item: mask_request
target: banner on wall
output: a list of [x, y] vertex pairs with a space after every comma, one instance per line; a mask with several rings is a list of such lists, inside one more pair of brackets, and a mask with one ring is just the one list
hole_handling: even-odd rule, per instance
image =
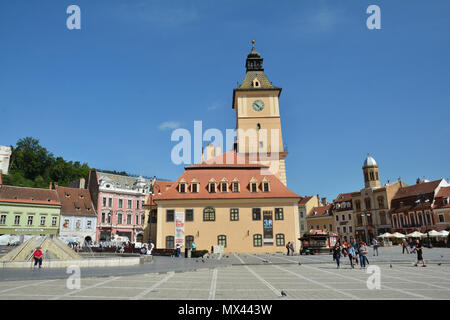
[[267, 244], [273, 244], [273, 226], [272, 211], [263, 211], [263, 231], [264, 243]]
[[179, 245], [184, 246], [185, 237], [184, 234], [184, 225], [185, 221], [184, 212], [176, 212], [175, 215], [175, 245], [177, 244], [181, 244]]

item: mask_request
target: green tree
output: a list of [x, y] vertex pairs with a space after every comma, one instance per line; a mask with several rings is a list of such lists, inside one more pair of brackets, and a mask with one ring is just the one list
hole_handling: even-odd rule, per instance
[[5, 184], [20, 186], [47, 188], [51, 182], [58, 182], [59, 185], [65, 186], [69, 183], [79, 178], [87, 176], [90, 169], [87, 163], [82, 164], [78, 161], [66, 161], [61, 157], [56, 157], [44, 147], [40, 145], [39, 140], [31, 137], [20, 139], [12, 149], [10, 171], [9, 175], [5, 176]]

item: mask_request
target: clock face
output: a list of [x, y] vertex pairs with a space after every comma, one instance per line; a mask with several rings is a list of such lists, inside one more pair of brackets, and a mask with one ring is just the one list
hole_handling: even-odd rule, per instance
[[264, 108], [264, 104], [261, 100], [257, 100], [253, 102], [252, 106], [255, 111], [262, 111]]

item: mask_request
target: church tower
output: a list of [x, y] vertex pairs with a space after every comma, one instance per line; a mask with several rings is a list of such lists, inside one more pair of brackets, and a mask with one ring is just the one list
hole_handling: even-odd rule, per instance
[[236, 110], [237, 150], [237, 154], [242, 154], [251, 159], [257, 159], [258, 162], [271, 166], [271, 171], [286, 185], [285, 159], [287, 152], [284, 148], [282, 136], [281, 124], [279, 106], [279, 98], [282, 89], [273, 85], [264, 72], [263, 65], [263, 59], [259, 53], [255, 50], [255, 42], [253, 39], [252, 44], [252, 50], [248, 55], [246, 61], [246, 74], [242, 84], [238, 84], [237, 88], [233, 89], [233, 100], [232, 108]]
[[368, 155], [364, 162], [362, 169], [364, 174], [365, 188], [369, 188], [380, 187], [381, 185], [379, 175], [379, 168], [374, 158], [373, 158], [369, 155]]

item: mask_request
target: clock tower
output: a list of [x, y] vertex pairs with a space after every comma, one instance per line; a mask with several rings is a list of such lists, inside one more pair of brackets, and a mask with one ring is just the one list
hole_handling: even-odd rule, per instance
[[288, 152], [284, 150], [282, 137], [279, 107], [279, 97], [282, 89], [273, 85], [269, 80], [264, 72], [263, 65], [263, 59], [259, 53], [255, 50], [255, 41], [253, 40], [252, 50], [248, 55], [246, 61], [246, 74], [242, 84], [238, 84], [237, 88], [233, 89], [233, 101], [232, 108], [236, 110], [237, 153], [264, 164], [269, 165], [271, 172], [281, 180], [286, 186], [285, 158]]

